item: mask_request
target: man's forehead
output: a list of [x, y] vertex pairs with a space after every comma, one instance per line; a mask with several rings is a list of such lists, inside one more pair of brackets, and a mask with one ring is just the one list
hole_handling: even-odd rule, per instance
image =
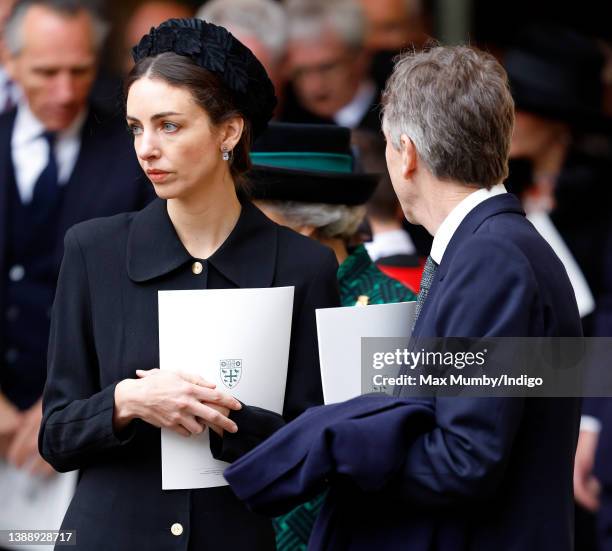
[[407, 0], [361, 0], [363, 8], [367, 14], [369, 19], [374, 20], [386, 20], [393, 17], [405, 18], [409, 13], [409, 6]]
[[30, 7], [25, 15], [21, 31], [23, 48], [40, 46], [44, 49], [55, 49], [59, 46], [63, 45], [73, 48], [93, 48], [93, 23], [88, 12], [83, 9], [74, 14], [65, 14], [48, 8], [44, 6], [35, 5]]
[[318, 35], [299, 37], [294, 39], [289, 42], [289, 53], [291, 58], [296, 59], [319, 57], [326, 58], [335, 57], [338, 52], [344, 52], [349, 49], [347, 45], [343, 43], [338, 34], [327, 28]]

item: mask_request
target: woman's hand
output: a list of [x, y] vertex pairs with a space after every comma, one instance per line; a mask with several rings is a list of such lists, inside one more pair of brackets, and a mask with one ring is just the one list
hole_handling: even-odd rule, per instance
[[113, 419], [115, 430], [122, 430], [132, 419], [139, 418], [157, 427], [169, 428], [184, 436], [202, 433], [206, 425], [221, 435], [224, 429], [235, 434], [239, 428], [228, 417], [230, 410], [241, 410], [241, 404], [230, 395], [215, 389], [215, 385], [196, 375], [151, 369], [147, 371], [137, 370], [138, 379], [126, 379], [117, 384], [115, 391], [115, 410]]

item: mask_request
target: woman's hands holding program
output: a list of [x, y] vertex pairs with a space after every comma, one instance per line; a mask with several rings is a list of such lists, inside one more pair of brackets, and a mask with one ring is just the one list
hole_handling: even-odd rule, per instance
[[237, 432], [238, 427], [228, 416], [231, 410], [238, 410], [242, 407], [240, 402], [227, 393], [217, 390], [213, 384], [198, 376], [192, 374], [151, 369], [152, 370], [137, 370], [138, 379], [126, 379], [118, 383], [115, 389], [115, 405], [113, 423], [116, 431], [120, 431], [134, 419], [139, 418], [157, 427], [168, 428], [184, 436], [201, 433], [208, 426], [221, 436], [224, 430], [232, 433]]

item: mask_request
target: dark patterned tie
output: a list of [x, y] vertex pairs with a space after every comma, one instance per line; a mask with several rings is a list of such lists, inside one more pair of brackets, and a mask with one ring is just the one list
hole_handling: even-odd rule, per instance
[[424, 268], [421, 280], [419, 293], [418, 293], [416, 309], [413, 328], [417, 321], [423, 306], [426, 300], [436, 272], [438, 265], [431, 256], [428, 256]]
[[49, 152], [48, 161], [46, 166], [40, 175], [35, 185], [33, 194], [32, 205], [42, 207], [51, 207], [55, 202], [59, 196], [58, 177], [58, 168], [54, 149], [56, 134], [51, 132], [44, 132], [43, 135], [48, 144]]

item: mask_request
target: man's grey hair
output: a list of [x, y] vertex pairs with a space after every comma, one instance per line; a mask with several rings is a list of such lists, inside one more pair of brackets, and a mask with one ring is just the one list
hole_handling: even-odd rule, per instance
[[261, 201], [261, 203], [280, 214], [287, 219], [293, 228], [298, 228], [302, 226], [311, 226], [317, 228], [319, 236], [329, 239], [334, 238], [349, 239], [355, 235], [365, 215], [365, 206], [334, 205], [319, 203], [308, 203], [293, 201], [269, 200]]
[[400, 138], [403, 133], [412, 140], [419, 155], [433, 175], [440, 180], [449, 180], [488, 188], [504, 180], [508, 173], [508, 157], [514, 120], [514, 104], [510, 91], [506, 72], [492, 55], [467, 46], [435, 47], [420, 53], [410, 52], [399, 56], [383, 95], [383, 127], [396, 151], [400, 149]]
[[240, 30], [254, 37], [265, 46], [275, 61], [279, 61], [285, 54], [288, 35], [287, 30], [287, 18], [284, 8], [273, 0], [211, 0], [201, 7], [196, 14], [197, 17], [211, 23], [225, 27], [231, 32], [235, 29]]
[[361, 6], [358, 0], [285, 0], [289, 21], [289, 38], [297, 40], [319, 38], [326, 30], [330, 30], [338, 35], [342, 42], [351, 48], [358, 50], [363, 48], [366, 30], [366, 20]]
[[108, 33], [109, 27], [96, 9], [96, 3], [76, 0], [17, 0], [6, 23], [4, 34], [4, 41], [9, 52], [13, 55], [18, 55], [24, 46], [25, 38], [22, 33], [24, 20], [30, 8], [36, 6], [42, 6], [67, 17], [72, 17], [84, 10], [90, 15], [93, 29], [94, 49], [99, 52]]

